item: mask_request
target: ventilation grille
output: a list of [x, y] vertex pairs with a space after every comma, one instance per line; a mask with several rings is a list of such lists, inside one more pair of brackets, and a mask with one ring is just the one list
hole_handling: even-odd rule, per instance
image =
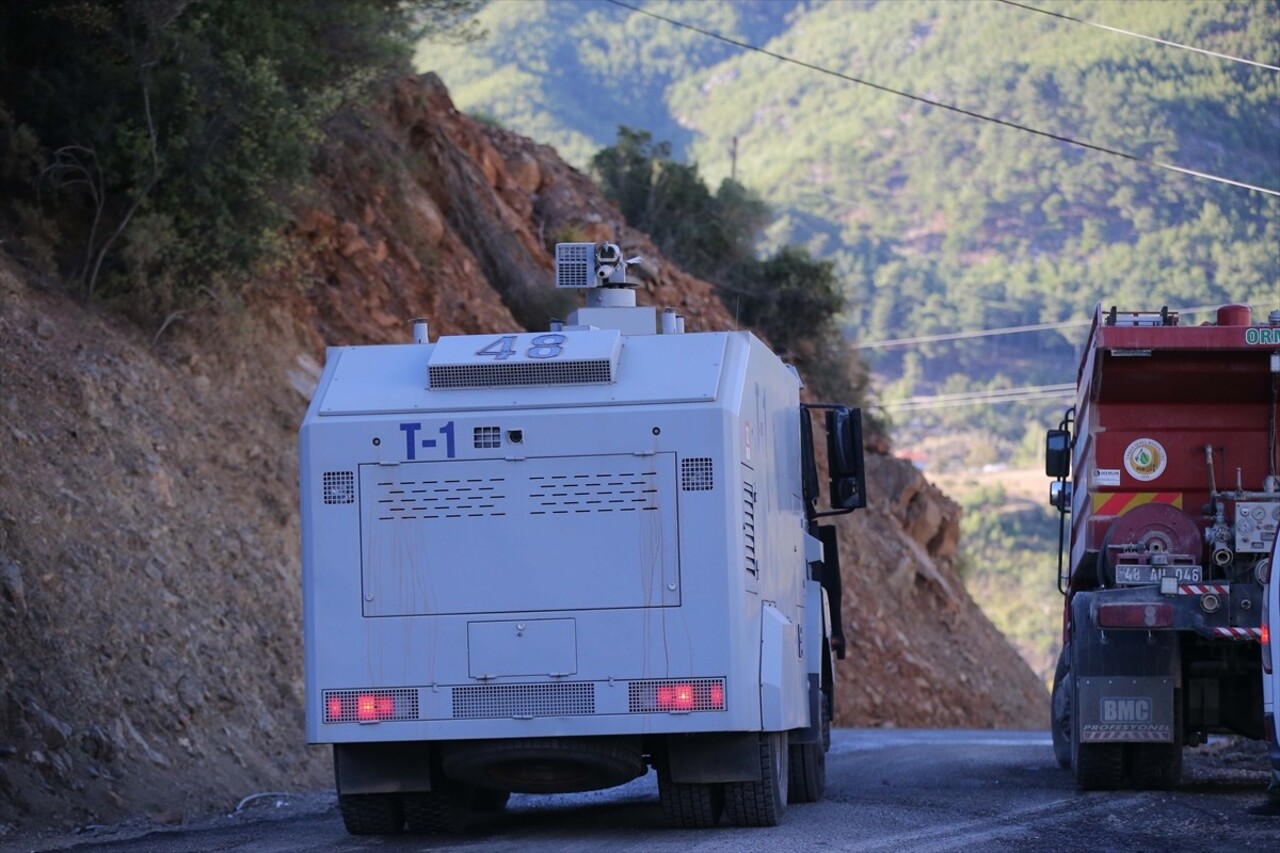
[[653, 472], [620, 472], [611, 474], [535, 475], [529, 477], [530, 484], [535, 490], [529, 496], [535, 508], [530, 510], [530, 515], [557, 515], [617, 512], [652, 511], [657, 509], [657, 474]]
[[714, 488], [713, 469], [713, 463], [711, 458], [685, 458], [681, 463], [681, 488], [685, 491], [710, 491]]
[[614, 380], [611, 360], [605, 359], [574, 361], [448, 365], [428, 366], [431, 389], [445, 389], [582, 384], [608, 384]]
[[375, 504], [379, 521], [497, 517], [506, 516], [505, 478], [473, 478], [469, 479], [429, 479], [417, 480], [401, 479], [378, 482]]
[[519, 718], [595, 714], [595, 692], [593, 683], [564, 683], [559, 684], [505, 685], [483, 685], [456, 687], [452, 689], [452, 716], [457, 719], [494, 718]]
[[333, 471], [323, 473], [323, 504], [350, 504], [355, 502], [355, 482], [354, 473], [350, 471]]
[[594, 278], [595, 243], [562, 243], [556, 245], [556, 287], [561, 288], [588, 288], [595, 287], [597, 283]]
[[702, 678], [698, 679], [670, 679], [637, 681], [628, 683], [628, 712], [633, 713], [658, 713], [725, 710], [725, 680], [721, 678]]
[[475, 427], [473, 433], [473, 444], [475, 449], [489, 449], [501, 447], [501, 431], [499, 427]]
[[323, 692], [324, 710], [324, 723], [360, 722], [364, 723], [403, 720], [416, 720], [419, 714], [418, 693], [416, 689], [394, 689], [352, 690], [327, 690]]
[[755, 574], [759, 571], [756, 558], [754, 509], [756, 500], [753, 484], [743, 484], [743, 524], [745, 567], [748, 572]]

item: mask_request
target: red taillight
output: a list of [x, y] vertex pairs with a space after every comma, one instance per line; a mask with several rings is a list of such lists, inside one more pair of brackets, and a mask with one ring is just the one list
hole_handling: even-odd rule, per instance
[[1264, 611], [1261, 627], [1260, 638], [1261, 648], [1261, 659], [1263, 671], [1269, 675], [1273, 670], [1272, 653], [1270, 642], [1270, 635], [1268, 614]]
[[676, 684], [660, 684], [654, 696], [659, 711], [724, 711], [724, 685], [717, 683], [709, 684], [678, 680]]
[[1149, 629], [1170, 627], [1173, 623], [1173, 607], [1167, 604], [1127, 603], [1110, 603], [1100, 605], [1097, 609], [1097, 625], [1103, 628], [1114, 628]]
[[416, 690], [407, 688], [323, 691], [324, 723], [348, 723], [352, 722], [369, 723], [396, 720], [413, 720], [418, 718], [418, 696]]
[[395, 700], [392, 696], [384, 694], [362, 694], [357, 697], [356, 716], [358, 721], [367, 722], [392, 719], [396, 716]]
[[[676, 683], [658, 686], [656, 690], [656, 704], [659, 710], [670, 711], [690, 711], [706, 706], [706, 702], [699, 702], [699, 694], [702, 690], [696, 690], [694, 683]], [[717, 710], [723, 708], [723, 689], [721, 686], [719, 703], [712, 701], [711, 706]]]
[[[1261, 647], [1261, 660], [1263, 671], [1269, 675], [1273, 670], [1273, 653], [1270, 641], [1270, 622], [1273, 617], [1280, 623], [1280, 612], [1273, 612], [1271, 605], [1276, 584], [1280, 583], [1280, 540], [1274, 542], [1267, 569], [1262, 579], [1264, 601], [1262, 610], [1260, 639]], [[1273, 730], [1268, 726], [1268, 734]]]
[[656, 711], [674, 713], [705, 711], [725, 711], [726, 696], [723, 678], [711, 679], [669, 680], [638, 682], [632, 682], [629, 688], [629, 711], [647, 713]]

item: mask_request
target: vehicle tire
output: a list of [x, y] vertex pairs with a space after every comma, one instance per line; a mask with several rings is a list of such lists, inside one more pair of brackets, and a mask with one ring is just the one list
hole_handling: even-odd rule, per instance
[[788, 803], [789, 768], [787, 736], [785, 732], [760, 734], [759, 745], [761, 780], [751, 782], [731, 782], [724, 785], [725, 813], [732, 824], [739, 826], [762, 827], [778, 825]]
[[509, 791], [504, 791], [481, 788], [476, 788], [473, 793], [472, 800], [472, 810], [476, 812], [494, 813], [503, 811], [506, 807], [511, 795]]
[[1174, 742], [1168, 743], [1130, 744], [1130, 775], [1135, 787], [1140, 790], [1173, 790], [1181, 783], [1183, 756], [1181, 724], [1181, 691], [1174, 690], [1173, 730]]
[[469, 819], [473, 793], [464, 787], [452, 785], [444, 789], [425, 792], [406, 793], [402, 795], [404, 816], [408, 831], [414, 833], [456, 833], [464, 829]]
[[1072, 708], [1073, 688], [1070, 667], [1070, 643], [1067, 642], [1060, 653], [1055, 672], [1051, 697], [1051, 730], [1055, 760], [1062, 769], [1070, 769], [1072, 759], [1073, 717]]
[[711, 783], [678, 783], [672, 781], [665, 767], [658, 770], [658, 783], [661, 807], [670, 827], [687, 829], [703, 829], [716, 827], [724, 810], [724, 791], [722, 785]]
[[830, 720], [825, 698], [820, 702], [821, 710], [821, 735], [818, 741], [813, 743], [793, 745], [789, 747], [789, 788], [788, 801], [792, 803], [813, 803], [821, 800], [825, 790], [825, 753], [824, 742], [829, 742]]
[[1073, 740], [1073, 765], [1078, 786], [1082, 790], [1088, 791], [1103, 790], [1116, 790], [1121, 786], [1124, 766], [1124, 744], [1114, 743], [1090, 744], [1082, 744], [1077, 740]]
[[347, 831], [353, 835], [399, 835], [405, 826], [401, 801], [398, 794], [339, 794], [338, 799], [339, 810]]

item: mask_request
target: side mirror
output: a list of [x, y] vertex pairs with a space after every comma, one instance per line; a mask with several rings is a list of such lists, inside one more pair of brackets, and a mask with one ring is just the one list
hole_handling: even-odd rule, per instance
[[1045, 468], [1046, 476], [1063, 479], [1070, 475], [1071, 436], [1067, 430], [1055, 429], [1048, 431], [1046, 437]]
[[827, 442], [830, 484], [830, 502], [834, 509], [852, 510], [866, 506], [864, 461], [860, 410], [842, 406], [826, 411]]
[[1050, 485], [1050, 492], [1049, 503], [1061, 513], [1068, 513], [1071, 511], [1072, 483], [1061, 480], [1054, 480]]

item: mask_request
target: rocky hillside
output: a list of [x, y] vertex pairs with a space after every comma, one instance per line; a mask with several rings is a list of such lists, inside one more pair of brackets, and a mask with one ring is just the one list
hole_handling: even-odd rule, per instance
[[[693, 331], [734, 325], [708, 285], [673, 268], [553, 151], [457, 114], [439, 80], [429, 76], [394, 82], [376, 109], [345, 114], [334, 122], [308, 198], [289, 233], [296, 260], [214, 310], [177, 316], [162, 330], [138, 330], [100, 307], [76, 301], [0, 247], [0, 829], [0, 839], [17, 829], [60, 828], [145, 815], [160, 822], [229, 809], [246, 793], [331, 785], [328, 751], [304, 746], [295, 434], [327, 345], [408, 340], [408, 318], [427, 315], [436, 334], [481, 333], [544, 321], [556, 309], [549, 248], [558, 240], [615, 239], [647, 260], [641, 303], [679, 306]], [[879, 450], [869, 455], [871, 507], [844, 522], [845, 622], [852, 654], [840, 665], [837, 725], [1039, 727], [1048, 717], [1043, 687], [968, 597], [954, 570], [959, 509], [907, 464]]]

